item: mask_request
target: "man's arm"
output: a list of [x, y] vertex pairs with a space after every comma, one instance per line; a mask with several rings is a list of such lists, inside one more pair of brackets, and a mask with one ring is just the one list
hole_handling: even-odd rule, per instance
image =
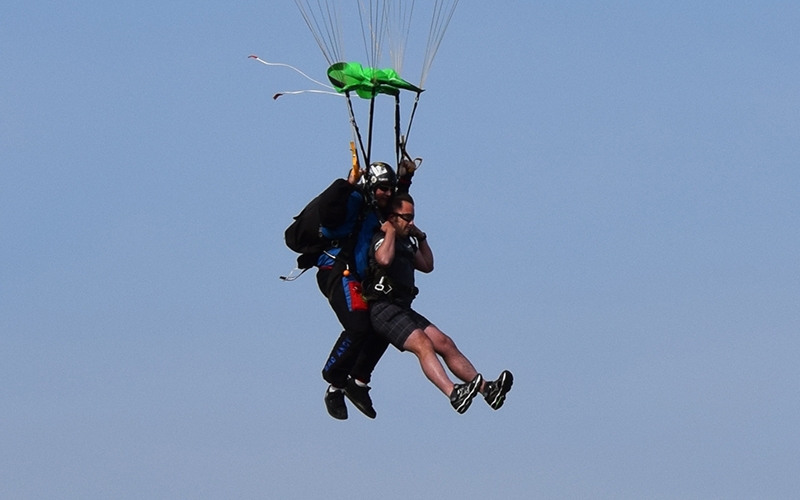
[[426, 234], [414, 225], [410, 235], [416, 238], [418, 243], [418, 249], [415, 255], [415, 269], [425, 273], [429, 273], [433, 271], [434, 267], [434, 259], [432, 250], [428, 243]]
[[413, 175], [418, 166], [413, 160], [407, 159], [403, 159], [398, 166], [398, 173], [397, 190], [396, 188], [397, 193], [408, 193], [411, 185]]
[[390, 266], [394, 259], [395, 253], [395, 236], [396, 232], [394, 226], [389, 222], [387, 221], [382, 224], [381, 229], [384, 234], [383, 240], [379, 242], [379, 246], [375, 249], [374, 254], [376, 262], [382, 267], [386, 267]]

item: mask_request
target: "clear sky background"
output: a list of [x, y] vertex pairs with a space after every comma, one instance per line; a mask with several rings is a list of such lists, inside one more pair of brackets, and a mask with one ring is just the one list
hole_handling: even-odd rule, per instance
[[321, 367], [340, 329], [310, 273], [291, 285], [277, 279], [292, 269], [295, 257], [282, 243], [283, 230], [306, 202], [348, 169], [350, 132], [343, 100], [310, 95], [270, 99], [274, 92], [308, 87], [292, 71], [260, 65], [247, 55], [293, 64], [321, 79], [326, 65], [293, 2], [132, 2], [4, 0], [0, 13], [0, 499], [314, 499], [586, 498], [591, 499], [794, 499], [800, 497], [800, 261], [800, 8], [796, 2], [461, 2], [426, 83], [408, 149], [425, 160], [413, 186], [420, 226], [429, 234], [437, 269], [422, 278], [416, 308], [448, 332], [487, 378], [510, 368], [517, 379], [504, 407], [495, 413], [480, 400], [461, 416], [423, 376], [413, 355], [390, 349], [376, 371], [372, 393], [379, 418], [371, 421], [353, 409], [347, 422], [334, 421], [324, 412]]

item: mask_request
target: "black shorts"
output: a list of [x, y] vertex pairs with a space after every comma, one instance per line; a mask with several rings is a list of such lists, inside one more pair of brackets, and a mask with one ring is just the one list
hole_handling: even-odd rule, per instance
[[388, 302], [375, 302], [370, 305], [371, 319], [374, 330], [380, 335], [385, 338], [400, 351], [404, 351], [403, 346], [405, 342], [413, 331], [417, 329], [423, 330], [432, 324], [430, 321], [409, 307], [405, 307]]

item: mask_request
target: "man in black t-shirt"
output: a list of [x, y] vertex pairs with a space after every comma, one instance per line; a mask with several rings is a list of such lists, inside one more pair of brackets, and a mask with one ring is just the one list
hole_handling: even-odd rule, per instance
[[[481, 392], [492, 409], [499, 409], [512, 385], [513, 377], [510, 371], [503, 371], [496, 381], [485, 381], [451, 339], [423, 316], [412, 309], [411, 305], [417, 293], [414, 278], [415, 269], [429, 274], [434, 268], [434, 258], [425, 233], [414, 224], [414, 202], [410, 195], [403, 193], [393, 198], [387, 219], [373, 239], [370, 255], [371, 275], [365, 286], [365, 294], [370, 302], [370, 312], [373, 328], [401, 351], [409, 350], [418, 357], [422, 369], [427, 378], [446, 395], [457, 412], [464, 413], [469, 407], [474, 397]], [[437, 356], [441, 356], [450, 371], [465, 383], [453, 384]]]

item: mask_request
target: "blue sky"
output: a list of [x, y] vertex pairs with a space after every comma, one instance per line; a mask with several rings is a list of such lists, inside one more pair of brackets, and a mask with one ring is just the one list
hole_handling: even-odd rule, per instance
[[416, 308], [451, 335], [487, 378], [509, 368], [517, 380], [505, 406], [496, 413], [480, 402], [460, 416], [422, 375], [413, 356], [390, 349], [375, 373], [372, 392], [379, 418], [372, 422], [352, 409], [348, 422], [333, 421], [324, 410], [321, 366], [340, 329], [310, 274], [289, 285], [276, 278], [292, 269], [294, 255], [282, 245], [282, 231], [306, 202], [347, 169], [350, 134], [345, 108], [337, 98], [307, 95], [271, 100], [272, 93], [307, 86], [295, 73], [248, 60], [250, 53], [324, 77], [325, 63], [293, 2], [7, 2], [0, 5], [0, 433], [0, 496], [4, 498], [366, 498], [654, 498], [796, 498], [799, 492], [800, 347], [800, 172], [800, 7], [792, 2], [461, 2], [428, 79], [408, 149], [425, 161], [413, 185], [419, 224], [429, 235], [438, 268], [421, 279]]

